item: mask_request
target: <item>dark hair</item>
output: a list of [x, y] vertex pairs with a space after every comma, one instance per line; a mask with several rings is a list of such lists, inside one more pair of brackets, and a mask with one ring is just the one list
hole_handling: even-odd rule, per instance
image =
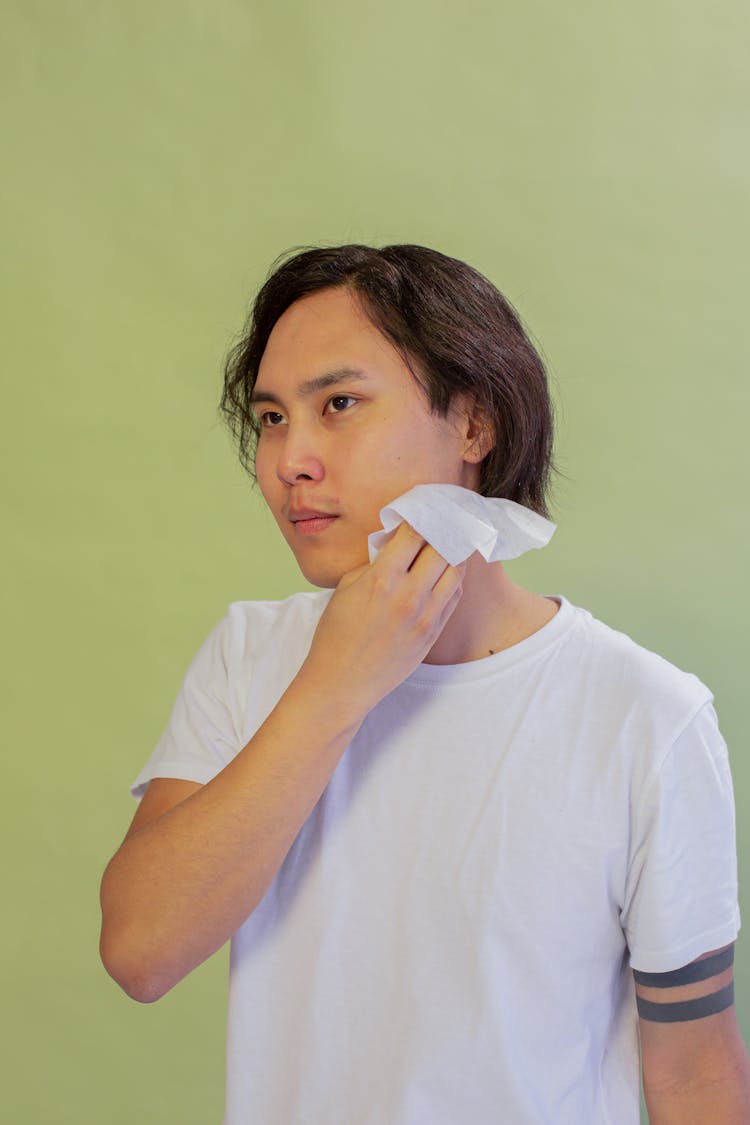
[[552, 465], [552, 410], [545, 369], [511, 305], [483, 275], [464, 262], [419, 245], [394, 245], [381, 248], [355, 244], [327, 248], [312, 248], [288, 252], [277, 260], [255, 300], [243, 336], [228, 355], [220, 408], [238, 445], [241, 464], [255, 480], [255, 454], [259, 425], [248, 403], [273, 325], [293, 302], [318, 290], [344, 286], [356, 294], [369, 320], [394, 344], [425, 392], [432, 410], [444, 418], [457, 394], [468, 393], [494, 426], [495, 444], [480, 463], [479, 491], [482, 495], [509, 498], [547, 516], [546, 496]]

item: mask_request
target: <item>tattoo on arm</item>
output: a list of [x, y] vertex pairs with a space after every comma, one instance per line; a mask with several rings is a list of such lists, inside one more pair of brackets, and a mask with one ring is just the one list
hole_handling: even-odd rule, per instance
[[639, 1017], [654, 1022], [676, 1022], [700, 1019], [717, 1013], [731, 1006], [734, 1001], [734, 981], [727, 986], [715, 992], [692, 1000], [677, 1002], [652, 1002], [638, 996], [636, 1000]]
[[[655, 1001], [636, 995], [637, 1010], [640, 1018], [654, 1022], [678, 1022], [699, 1019], [715, 1014], [731, 1006], [734, 1001], [734, 983], [731, 979], [727, 984], [701, 996], [678, 1001], [670, 1000], [666, 994], [663, 1001]], [[634, 970], [633, 974], [636, 984], [649, 988], [670, 989], [702, 982], [725, 972], [733, 965], [734, 945], [676, 970], [660, 973], [651, 973]]]

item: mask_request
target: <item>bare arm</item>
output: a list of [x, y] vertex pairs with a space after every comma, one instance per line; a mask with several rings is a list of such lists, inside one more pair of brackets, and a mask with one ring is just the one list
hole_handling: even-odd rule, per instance
[[[678, 973], [653, 974], [663, 979], [654, 987], [637, 983], [644, 1091], [650, 1122], [655, 1125], [750, 1125], [750, 1064], [731, 1001], [732, 967], [728, 968], [690, 983], [682, 983]], [[704, 955], [691, 965], [709, 964], [719, 954], [730, 953], [731, 946]]]
[[[372, 707], [410, 673], [429, 651], [460, 598], [462, 571], [448, 564], [405, 523], [373, 564], [344, 577], [321, 618], [306, 662], [265, 723], [235, 758], [208, 785], [192, 788], [176, 781], [161, 786], [108, 865], [101, 886], [102, 918], [101, 954], [106, 968], [130, 995], [143, 1002], [157, 999], [228, 940], [260, 902], [298, 833], [325, 788], [339, 760]], [[165, 793], [178, 795], [178, 803], [162, 811], [158, 806]]]

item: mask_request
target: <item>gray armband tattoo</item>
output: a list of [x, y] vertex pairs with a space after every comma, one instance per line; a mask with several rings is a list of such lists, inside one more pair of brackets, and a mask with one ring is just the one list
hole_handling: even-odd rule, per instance
[[703, 981], [727, 969], [733, 964], [734, 956], [734, 944], [726, 949], [702, 960], [692, 962], [675, 970], [658, 973], [652, 973], [633, 970], [635, 982], [644, 986], [659, 988], [674, 987]]
[[734, 1001], [734, 984], [732, 980], [728, 986], [711, 994], [691, 1000], [678, 1002], [664, 1003], [649, 1001], [636, 996], [637, 1010], [640, 1018], [653, 1022], [678, 1022], [699, 1019], [715, 1014], [731, 1006]]
[[[731, 1006], [734, 1001], [734, 982], [730, 981], [728, 985], [704, 996], [688, 1000], [656, 1002], [636, 996], [637, 1011], [640, 1018], [654, 1022], [678, 1022], [699, 1019], [715, 1014]], [[659, 973], [652, 973], [633, 970], [635, 983], [643, 986], [660, 989], [672, 988], [704, 981], [730, 968], [734, 959], [734, 944], [726, 949], [701, 960], [695, 961], [675, 970]]]

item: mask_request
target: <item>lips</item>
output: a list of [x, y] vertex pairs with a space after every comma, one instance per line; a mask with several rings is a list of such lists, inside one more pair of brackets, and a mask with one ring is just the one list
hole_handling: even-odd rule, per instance
[[294, 523], [302, 521], [321, 518], [322, 519], [336, 518], [337, 513], [329, 512], [321, 510], [307, 509], [295, 509], [289, 512], [289, 520]]
[[312, 507], [295, 507], [289, 513], [289, 518], [297, 535], [316, 535], [320, 532], [324, 531], [338, 519], [337, 513], [320, 511], [320, 508]]

